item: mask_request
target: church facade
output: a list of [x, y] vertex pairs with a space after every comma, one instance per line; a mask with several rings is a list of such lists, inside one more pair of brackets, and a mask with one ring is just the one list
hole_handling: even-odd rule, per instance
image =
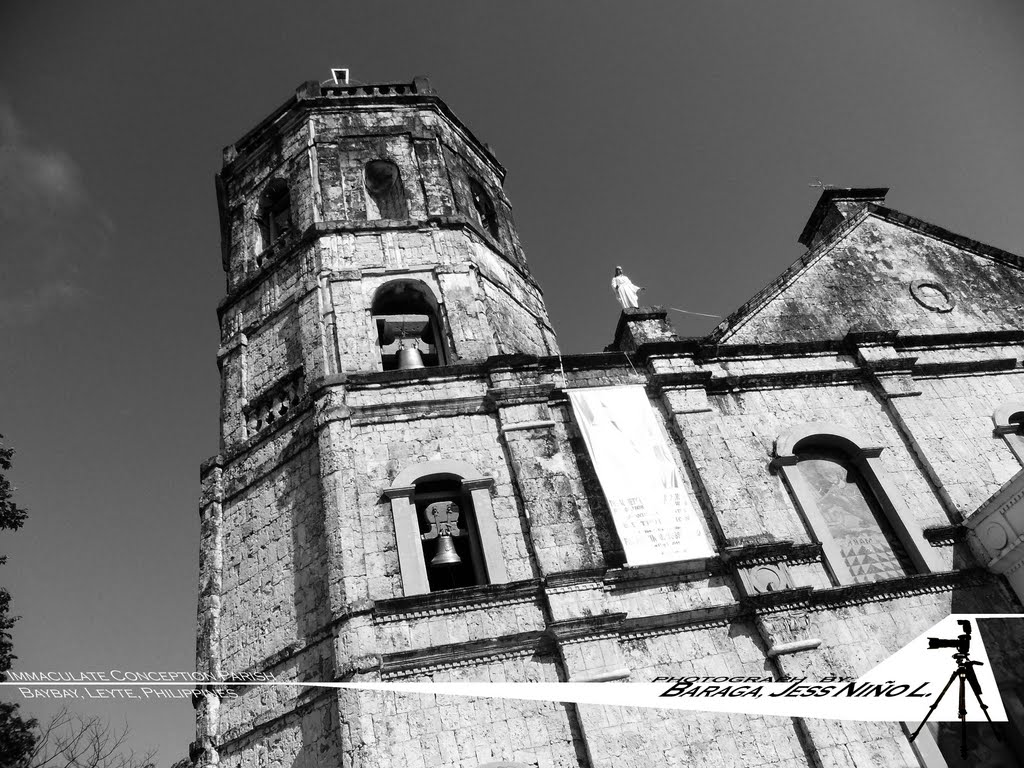
[[[1024, 260], [885, 207], [885, 189], [825, 189], [800, 238], [807, 252], [705, 338], [679, 338], [659, 307], [624, 308], [609, 348], [593, 354], [561, 356], [540, 288], [530, 273], [502, 187], [504, 168], [422, 78], [409, 83], [362, 85], [308, 83], [225, 153], [218, 189], [227, 295], [220, 305], [221, 436], [219, 454], [202, 465], [198, 672], [228, 685], [210, 687], [196, 700], [197, 736], [189, 755], [196, 766], [412, 768], [695, 766], [959, 766], [956, 732], [929, 729], [913, 746], [900, 725], [367, 692], [298, 686], [245, 686], [260, 675], [284, 681], [649, 681], [658, 676], [857, 676], [951, 613], [1021, 613], [1024, 464]], [[641, 525], [613, 486], [607, 451], [591, 427], [612, 425], [627, 437], [638, 420], [654, 426], [634, 451], [658, 450], [638, 476], [673, 489], [663, 508], [687, 516], [686, 535], [674, 537], [657, 514]], [[1006, 765], [1024, 734], [1011, 725], [1002, 744], [978, 736], [970, 764]], [[585, 410], [612, 389], [642, 405], [629, 425]], [[985, 640], [992, 661], [1019, 653], [1020, 625], [998, 619]], [[1004, 664], [1000, 685], [1008, 712], [1023, 717], [1024, 667]]]

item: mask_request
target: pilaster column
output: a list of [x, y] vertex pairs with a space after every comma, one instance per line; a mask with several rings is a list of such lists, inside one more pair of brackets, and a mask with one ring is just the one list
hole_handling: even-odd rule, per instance
[[[202, 680], [223, 680], [220, 653], [220, 621], [223, 563], [222, 495], [223, 462], [219, 455], [202, 464], [201, 473], [202, 489], [200, 501], [200, 542], [197, 657], [196, 668], [198, 678]], [[202, 696], [193, 698], [196, 714], [197, 738], [190, 746], [190, 757], [197, 768], [219, 764], [218, 746], [220, 693], [215, 685], [196, 686], [202, 691]]]
[[601, 559], [581, 516], [580, 504], [585, 495], [578, 478], [571, 470], [570, 458], [563, 452], [549, 405], [545, 402], [500, 406], [499, 411], [502, 438], [505, 443], [516, 483], [524, 504], [534, 551], [542, 575], [592, 568], [601, 565]]

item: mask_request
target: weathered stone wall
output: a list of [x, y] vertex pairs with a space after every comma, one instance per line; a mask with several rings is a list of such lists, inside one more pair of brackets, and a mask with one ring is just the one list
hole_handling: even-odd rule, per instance
[[[1022, 468], [1002, 437], [993, 433], [993, 412], [1004, 403], [1024, 397], [1024, 374], [1018, 372], [967, 376], [952, 376], [916, 379], [915, 383], [922, 393], [920, 397], [904, 398], [899, 402], [901, 414], [915, 437], [916, 442], [958, 512], [968, 516]], [[1018, 348], [1018, 359], [1024, 356]]]
[[323, 535], [323, 512], [316, 481], [317, 458], [314, 451], [307, 450], [258, 479], [224, 505], [224, 570], [222, 592], [222, 662], [225, 673], [234, 674], [262, 662], [282, 647], [321, 628], [329, 618], [323, 597], [326, 577]]
[[[534, 578], [535, 569], [527, 553], [520, 509], [513, 492], [509, 468], [502, 453], [495, 421], [492, 415], [477, 415], [421, 419], [394, 423], [378, 422], [353, 427], [351, 437], [354, 453], [368, 460], [364, 463], [358, 459], [352, 475], [359, 478], [354, 509], [341, 511], [345, 518], [353, 520], [353, 533], [363, 538], [368, 582], [365, 597], [379, 599], [403, 595], [396, 561], [387, 551], [393, 547], [395, 534], [390, 506], [381, 495], [382, 490], [390, 486], [398, 472], [438, 457], [466, 462], [480, 469], [481, 473], [496, 480], [490, 501], [501, 532], [501, 552], [512, 581]], [[350, 600], [359, 597], [350, 593]]]
[[708, 396], [709, 412], [679, 416], [680, 427], [694, 463], [700, 473], [725, 536], [730, 540], [766, 534], [799, 542], [809, 542], [808, 533], [780, 477], [768, 469], [776, 439], [797, 425], [815, 422], [828, 423], [855, 430], [872, 443], [885, 447], [879, 459], [898, 489], [904, 509], [923, 527], [950, 523], [935, 494], [917, 468], [900, 435], [870, 386], [869, 385], [804, 386], [798, 388], [736, 391]]
[[[1020, 298], [1024, 293], [1024, 272], [1018, 267], [978, 253], [940, 238], [899, 224], [897, 217], [863, 213], [804, 256], [798, 264], [804, 266], [781, 277], [752, 303], [758, 311], [724, 324], [720, 341], [735, 344], [842, 338], [847, 332], [897, 329], [905, 333], [941, 333], [1020, 328]], [[920, 295], [939, 309], [929, 309], [914, 298], [913, 281], [937, 284], [946, 290], [953, 306], [948, 312], [933, 288]]]
[[[784, 766], [788, 768], [811, 765], [800, 744], [792, 719], [692, 712], [676, 712], [620, 707], [584, 706], [581, 710], [594, 766], [626, 766], [640, 768], [654, 764], [671, 765], [728, 765], [730, 760], [739, 765]], [[746, 676], [758, 678], [772, 677], [773, 670], [764, 653], [765, 649], [753, 626], [745, 621], [683, 628], [672, 631], [629, 635], [621, 638], [623, 657], [637, 680], [647, 681], [659, 676]]]
[[[423, 695], [415, 696], [360, 692], [347, 694], [342, 703], [343, 719], [351, 725], [342, 736], [343, 767], [388, 768], [399, 765], [421, 768], [460, 768], [504, 760], [551, 768], [574, 768], [579, 765], [584, 751], [579, 735], [575, 733], [565, 706], [560, 704]], [[482, 679], [505, 680], [542, 679], [530, 672], [531, 664], [509, 663], [498, 666], [497, 673], [484, 674]], [[440, 681], [448, 675], [435, 675], [433, 679]]]
[[[281, 702], [281, 717], [269, 718], [250, 711], [240, 718], [237, 734], [227, 730], [224, 736], [226, 749], [222, 749], [221, 765], [227, 768], [247, 768], [251, 766], [287, 766], [291, 768], [317, 768], [324, 765], [353, 765], [352, 761], [344, 762], [337, 733], [341, 729], [337, 706], [332, 695], [317, 691], [315, 696], [304, 695], [294, 700]], [[253, 730], [254, 723], [261, 726]]]

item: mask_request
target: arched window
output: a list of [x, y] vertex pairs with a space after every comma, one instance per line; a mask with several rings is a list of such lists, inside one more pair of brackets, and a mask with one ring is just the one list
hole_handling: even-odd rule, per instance
[[469, 184], [472, 201], [481, 225], [493, 238], [497, 239], [499, 235], [497, 216], [493, 202], [481, 184], [474, 179], [470, 179]]
[[1020, 463], [1024, 466], [1024, 398], [1006, 403], [996, 410], [992, 417], [995, 426], [994, 433], [1002, 436]]
[[485, 584], [508, 583], [507, 569], [502, 557], [497, 525], [491, 504], [490, 489], [495, 482], [467, 463], [451, 460], [433, 460], [411, 467], [401, 472], [384, 492], [391, 504], [403, 590], [406, 596]]
[[286, 182], [281, 179], [274, 179], [266, 187], [259, 197], [257, 209], [256, 219], [260, 229], [262, 250], [270, 247], [276, 239], [289, 230], [291, 226], [290, 209], [290, 195]]
[[838, 584], [862, 583], [901, 577], [912, 573], [939, 570], [939, 565], [917, 522], [903, 504], [878, 459], [883, 449], [872, 445], [854, 432], [838, 425], [819, 423], [802, 425], [779, 437], [776, 442], [774, 465], [779, 468], [813, 537], [822, 545], [826, 564]]
[[408, 219], [408, 207], [399, 169], [396, 164], [387, 160], [379, 159], [370, 162], [365, 167], [365, 185], [367, 192], [367, 218], [371, 220], [378, 219]]
[[371, 313], [377, 335], [377, 340], [383, 371], [447, 365], [448, 361], [444, 332], [440, 320], [441, 316], [438, 303], [432, 291], [423, 282], [411, 280], [397, 280], [386, 283], [378, 289], [371, 306]]
[[812, 492], [813, 501], [840, 553], [844, 563], [854, 582], [868, 582], [901, 577], [914, 572], [914, 568], [879, 503], [861, 472], [842, 450], [812, 442], [807, 440], [795, 449], [798, 470]]

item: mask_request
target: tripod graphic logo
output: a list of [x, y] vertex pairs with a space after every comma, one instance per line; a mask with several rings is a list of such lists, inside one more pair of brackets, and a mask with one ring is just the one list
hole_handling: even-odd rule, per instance
[[[927, 714], [909, 738], [913, 742], [929, 719], [954, 681], [958, 681], [958, 714], [961, 724], [961, 756], [966, 759], [968, 750], [966, 721], [967, 713], [966, 689], [969, 685], [985, 717], [990, 724], [994, 725], [982, 696], [981, 685], [974, 667], [983, 666], [982, 662], [970, 660], [970, 651], [972, 632], [970, 620], [959, 620], [962, 631], [956, 639], [928, 637], [928, 649], [933, 650], [948, 648], [957, 649], [953, 656], [956, 666], [942, 691], [929, 708]], [[998, 729], [994, 729], [996, 740], [1003, 741]]]

